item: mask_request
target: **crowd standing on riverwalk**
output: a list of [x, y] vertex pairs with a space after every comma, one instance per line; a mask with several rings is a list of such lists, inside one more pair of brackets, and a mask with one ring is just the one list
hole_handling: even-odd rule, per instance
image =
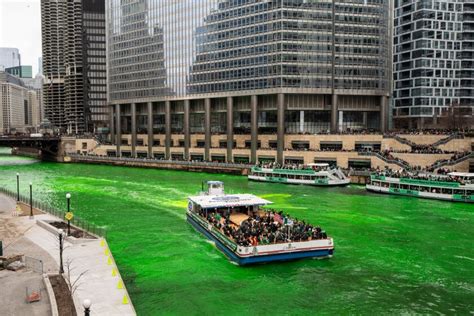
[[261, 210], [258, 212], [254, 212], [238, 226], [231, 222], [230, 217], [230, 212], [227, 210], [220, 210], [210, 211], [200, 210], [199, 214], [225, 235], [233, 240], [240, 246], [256, 246], [262, 244], [271, 244], [288, 242], [292, 241], [295, 242], [322, 239], [327, 239], [327, 234], [318, 226], [314, 226], [297, 219], [291, 219], [288, 214], [285, 214], [281, 211], [271, 210]]

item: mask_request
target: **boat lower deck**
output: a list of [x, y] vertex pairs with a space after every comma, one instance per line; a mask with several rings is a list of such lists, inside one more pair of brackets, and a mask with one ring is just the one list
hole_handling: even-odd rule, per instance
[[385, 187], [377, 185], [367, 184], [365, 188], [369, 191], [380, 193], [398, 195], [414, 197], [439, 200], [457, 202], [474, 203], [474, 195], [466, 196], [468, 195], [463, 195], [440, 193], [435, 193], [427, 191], [420, 191], [411, 189], [404, 189], [388, 187]]
[[250, 180], [262, 182], [282, 183], [287, 184], [295, 184], [317, 186], [345, 186], [350, 184], [350, 179], [342, 180], [335, 180], [325, 179], [315, 180], [293, 179], [284, 177], [264, 176], [249, 175], [248, 178]]
[[[240, 265], [292, 260], [306, 258], [324, 258], [331, 257], [335, 248], [332, 243], [332, 239], [328, 242], [322, 242], [328, 240], [321, 240], [321, 245], [315, 245], [316, 241], [310, 242], [299, 242], [287, 243], [265, 246], [255, 246], [243, 247], [238, 245], [220, 232], [211, 224], [205, 221], [196, 214], [187, 212], [187, 220], [193, 227], [215, 243], [218, 248], [232, 261]], [[232, 221], [246, 220], [246, 215], [242, 214], [242, 216], [233, 217]]]

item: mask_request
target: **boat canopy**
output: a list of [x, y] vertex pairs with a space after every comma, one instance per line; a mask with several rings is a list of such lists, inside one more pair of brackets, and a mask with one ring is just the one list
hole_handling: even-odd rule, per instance
[[327, 163], [310, 163], [306, 165], [310, 167], [316, 166], [314, 167], [329, 167], [329, 164]]
[[257, 206], [271, 204], [272, 202], [258, 197], [254, 195], [250, 194], [231, 194], [227, 195], [222, 195], [218, 196], [214, 195], [210, 195], [190, 196], [189, 200], [198, 205], [203, 209], [214, 208], [228, 207], [251, 206]]
[[452, 172], [447, 175], [451, 176], [456, 177], [471, 178], [474, 178], [474, 173], [455, 172]]

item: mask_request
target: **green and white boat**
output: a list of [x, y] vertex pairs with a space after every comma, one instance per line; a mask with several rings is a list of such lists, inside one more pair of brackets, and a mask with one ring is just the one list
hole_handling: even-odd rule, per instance
[[293, 184], [299, 184], [319, 186], [338, 186], [347, 185], [350, 183], [350, 179], [338, 168], [330, 168], [328, 164], [324, 163], [316, 163], [314, 164], [309, 164], [302, 168], [298, 168], [294, 169], [290, 168], [268, 168], [256, 166], [252, 168], [248, 176], [249, 180], [280, 183]]
[[459, 202], [474, 203], [474, 173], [468, 173], [452, 172], [446, 176], [425, 174], [422, 178], [427, 178], [425, 179], [405, 177], [399, 177], [387, 176], [379, 174], [372, 174], [370, 178], [370, 183], [366, 185], [366, 189], [373, 192], [409, 196]]

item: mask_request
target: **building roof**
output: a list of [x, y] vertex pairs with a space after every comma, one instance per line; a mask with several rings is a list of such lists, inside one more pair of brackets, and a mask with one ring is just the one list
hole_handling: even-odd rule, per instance
[[210, 195], [190, 196], [188, 199], [203, 208], [234, 207], [241, 206], [246, 206], [265, 205], [273, 203], [271, 202], [251, 194], [230, 194], [228, 195]]

